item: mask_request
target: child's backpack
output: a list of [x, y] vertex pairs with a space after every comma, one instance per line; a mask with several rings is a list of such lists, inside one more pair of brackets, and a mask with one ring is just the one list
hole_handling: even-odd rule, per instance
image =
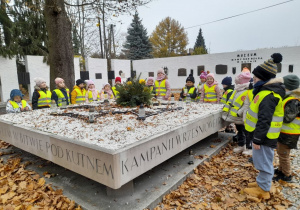
[[287, 102], [285, 106], [285, 110], [283, 122], [285, 123], [289, 123], [293, 121], [297, 116], [300, 117], [300, 101], [298, 100], [291, 100]]

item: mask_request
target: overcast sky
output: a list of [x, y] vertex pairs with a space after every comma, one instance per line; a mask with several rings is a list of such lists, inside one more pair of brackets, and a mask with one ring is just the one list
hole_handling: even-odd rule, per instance
[[[201, 27], [207, 48], [213, 53], [230, 52], [240, 50], [249, 50], [261, 48], [265, 48], [289, 46], [300, 46], [300, 0], [295, 0], [290, 2], [263, 10], [222, 21], [192, 28], [186, 30], [189, 41], [188, 49], [194, 46], [200, 27]], [[161, 20], [168, 16], [179, 21], [183, 27], [187, 28], [193, 26], [213, 21], [235, 15], [266, 7], [286, 1], [287, 0], [184, 0], [154, 0], [145, 6], [138, 8], [139, 14], [143, 24], [147, 29], [149, 37]], [[122, 16], [123, 25], [117, 25], [116, 30], [120, 32], [127, 32], [128, 27], [132, 21], [132, 17], [128, 16]]]

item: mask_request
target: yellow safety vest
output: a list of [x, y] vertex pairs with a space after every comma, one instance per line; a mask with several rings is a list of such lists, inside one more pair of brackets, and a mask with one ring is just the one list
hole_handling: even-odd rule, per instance
[[215, 91], [215, 87], [216, 85], [211, 86], [213, 87], [208, 87], [205, 83], [204, 86], [204, 102], [217, 102], [217, 95]]
[[248, 132], [252, 132], [255, 130], [258, 119], [258, 116], [259, 106], [261, 102], [267, 95], [272, 94], [277, 98], [280, 100], [275, 108], [275, 109], [270, 126], [270, 127], [268, 131], [267, 136], [269, 139], [276, 139], [279, 137], [281, 128], [283, 123], [283, 115], [284, 117], [283, 105], [281, 96], [278, 94], [268, 90], [264, 90], [264, 91], [259, 92], [255, 97], [251, 103], [248, 111], [247, 112], [245, 122], [245, 128]]
[[222, 99], [220, 101], [221, 103], [226, 104], [227, 102], [227, 95], [234, 90], [230, 89], [229, 89], [222, 95]]
[[[88, 91], [88, 98], [89, 102], [90, 102], [94, 101], [92, 93], [92, 91]], [[97, 92], [97, 101], [101, 100], [100, 99], [100, 95], [98, 91]]]
[[[193, 87], [189, 89], [188, 94], [192, 95], [194, 93], [195, 87]], [[192, 98], [190, 99], [193, 101], [197, 100], [196, 99], [195, 97], [194, 99]], [[185, 88], [186, 90], [186, 87], [184, 87], [183, 90], [183, 92]], [[186, 97], [182, 98], [185, 99], [186, 99]]]
[[119, 93], [118, 90], [117, 92], [115, 85], [114, 87], [113, 85], [112, 90], [116, 98], [119, 98], [119, 95], [118, 97]]
[[[282, 133], [295, 135], [299, 135], [300, 133], [300, 117], [296, 117], [292, 122], [288, 123], [283, 123], [282, 127], [280, 132]], [[291, 100], [293, 100], [295, 99], [300, 101], [299, 99], [291, 96], [287, 97], [283, 102], [283, 107], [285, 107], [286, 103]]]
[[228, 101], [227, 102], [223, 109], [223, 111], [228, 112], [231, 105], [232, 108], [230, 110], [230, 115], [234, 117], [239, 117], [237, 116], [238, 110], [243, 106], [244, 100], [245, 102], [247, 95], [249, 98], [248, 92], [253, 92], [250, 90], [244, 90], [233, 102], [234, 97], [236, 93], [236, 89], [232, 94]]
[[[57, 94], [58, 98], [58, 99], [57, 103], [59, 107], [62, 106], [62, 101], [67, 99], [65, 97], [64, 95], [60, 89], [54, 89], [53, 91]], [[66, 89], [67, 94], [68, 98], [68, 101], [70, 105], [70, 102], [69, 89]]]
[[80, 89], [76, 88], [75, 90], [77, 94], [75, 102], [76, 102], [76, 104], [84, 103], [85, 101], [86, 90], [84, 89]]
[[[10, 104], [12, 105], [14, 109], [20, 108], [17, 102], [13, 101], [10, 100]], [[21, 100], [22, 106], [21, 108], [25, 108], [27, 103], [26, 102], [25, 100]]]
[[[110, 98], [111, 99], [113, 99], [114, 95], [113, 97], [113, 93]], [[101, 93], [101, 94], [105, 94], [103, 90]], [[106, 94], [108, 95], [107, 92]]]
[[46, 93], [43, 91], [39, 90], [38, 93], [39, 91], [40, 97], [38, 99], [38, 107], [43, 107], [47, 106], [50, 107], [51, 105], [50, 106], [51, 102], [51, 91], [47, 90]]
[[159, 85], [159, 81], [157, 79], [155, 82], [155, 94], [156, 96], [160, 95], [161, 96], [165, 96], [167, 91], [165, 83], [165, 78], [164, 81], [163, 79]]
[[[199, 93], [199, 91], [200, 91], [202, 87], [205, 83], [203, 84], [198, 84], [197, 88]], [[199, 95], [195, 98], [198, 100], [200, 100], [200, 93], [197, 94]]]

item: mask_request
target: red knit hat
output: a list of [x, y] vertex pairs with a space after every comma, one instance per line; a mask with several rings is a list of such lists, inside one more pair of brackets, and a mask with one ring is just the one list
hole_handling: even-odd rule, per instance
[[116, 77], [115, 80], [115, 82], [120, 82], [121, 84], [121, 77]]

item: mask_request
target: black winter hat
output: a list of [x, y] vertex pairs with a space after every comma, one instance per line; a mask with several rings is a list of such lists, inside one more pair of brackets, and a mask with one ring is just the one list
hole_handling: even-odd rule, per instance
[[227, 85], [228, 86], [232, 85], [232, 78], [228, 76], [224, 78], [221, 83], [223, 85]]
[[277, 71], [277, 63], [280, 63], [282, 60], [282, 55], [279, 53], [274, 53], [269, 60], [266, 61], [255, 68], [252, 73], [257, 77], [262, 80], [265, 81], [267, 81], [271, 79], [276, 77]]
[[195, 82], [195, 80], [192, 74], [189, 74], [188, 78], [187, 76], [186, 82], [189, 81], [193, 82], [194, 84]]
[[83, 83], [85, 83], [84, 80], [80, 79], [76, 80], [76, 85], [78, 86]]

